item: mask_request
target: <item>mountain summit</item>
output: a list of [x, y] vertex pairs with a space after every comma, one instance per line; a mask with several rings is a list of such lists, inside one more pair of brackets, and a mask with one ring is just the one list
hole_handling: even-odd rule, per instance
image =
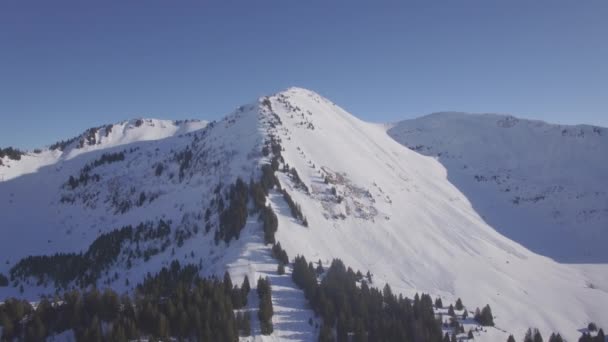
[[[242, 106], [218, 122], [169, 125], [169, 130], [159, 129], [160, 122], [124, 123], [120, 128], [100, 129], [64, 146], [64, 152], [82, 145], [81, 151], [20, 170], [20, 163], [36, 164], [34, 156], [4, 163], [0, 172], [14, 172], [0, 184], [2, 228], [0, 273], [10, 275], [10, 286], [0, 288], [0, 298], [12, 296], [34, 299], [39, 295], [74, 286], [110, 287], [120, 293], [134, 291], [134, 285], [176, 260], [183, 264], [196, 264], [201, 275], [221, 277], [226, 270], [235, 284], [267, 276], [271, 282], [274, 332], [261, 338], [264, 330], [253, 328], [255, 338], [282, 340], [317, 340], [316, 318], [302, 290], [292, 280], [292, 258], [299, 255], [318, 263], [320, 275], [336, 257], [354, 271], [369, 272], [369, 284], [412, 298], [418, 293], [428, 293], [446, 303], [462, 299], [469, 311], [490, 303], [497, 327], [478, 334], [475, 339], [491, 341], [505, 340], [510, 332], [520, 337], [530, 325], [540, 328], [544, 334], [557, 330], [570, 339], [578, 338], [578, 329], [591, 320], [608, 327], [608, 280], [590, 276], [587, 268], [561, 264], [533, 252], [509, 238], [482, 215], [471, 195], [452, 181], [452, 171], [435, 158], [419, 153], [398, 143], [381, 126], [363, 122], [313, 91], [292, 88]], [[43, 260], [66, 262], [55, 253], [68, 253], [84, 265], [82, 274], [52, 273], [31, 266]], [[110, 253], [99, 252], [100, 236], [120, 237]], [[112, 134], [130, 129], [140, 133], [114, 139]], [[257, 309], [258, 295], [252, 293], [246, 309]], [[290, 257], [282, 275], [276, 268], [284, 263], [281, 248]], [[264, 291], [259, 292], [259, 301], [264, 301]], [[52, 149], [43, 153], [62, 155]], [[471, 318], [466, 327], [476, 326]]]

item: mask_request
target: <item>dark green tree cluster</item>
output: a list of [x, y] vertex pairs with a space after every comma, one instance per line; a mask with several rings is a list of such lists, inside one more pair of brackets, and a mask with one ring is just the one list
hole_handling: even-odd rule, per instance
[[250, 182], [250, 190], [253, 201], [255, 211], [259, 213], [259, 220], [263, 223], [264, 239], [266, 244], [275, 244], [275, 234], [278, 228], [278, 219], [276, 215], [269, 204], [266, 204], [266, 199], [268, 192], [275, 184], [278, 185], [278, 181], [275, 176], [269, 165], [263, 165], [262, 168], [263, 171], [260, 183]]
[[213, 341], [237, 341], [239, 329], [244, 334], [251, 331], [246, 325], [249, 321], [248, 317], [237, 323], [233, 310], [241, 307], [241, 300], [238, 304], [233, 303], [232, 295], [235, 288], [241, 290], [215, 278], [202, 279], [197, 275], [198, 267], [193, 265], [183, 267], [175, 260], [169, 268], [164, 268], [155, 276], [148, 275], [142, 284], [138, 285], [135, 296], [119, 296], [111, 290], [100, 292], [96, 288], [84, 293], [74, 290], [65, 294], [60, 302], [59, 298], [50, 301], [44, 297], [35, 311], [28, 303], [10, 299], [0, 307], [0, 324], [3, 328], [2, 340], [11, 340], [40, 341], [51, 335], [72, 329], [77, 341], [127, 341], [141, 338]]
[[280, 242], [278, 242], [272, 246], [272, 256], [281, 263], [285, 265], [289, 264], [289, 258], [286, 251], [281, 246]]
[[238, 331], [241, 336], [250, 336], [251, 334], [251, 315], [249, 311], [239, 311], [236, 315], [236, 322]]
[[122, 152], [110, 153], [106, 153], [102, 154], [102, 156], [94, 161], [88, 164], [82, 169], [84, 172], [88, 172], [94, 168], [106, 164], [110, 164], [116, 162], [124, 161], [125, 159], [125, 151], [120, 151]]
[[87, 164], [81, 169], [78, 177], [70, 176], [66, 184], [72, 189], [74, 189], [81, 185], [86, 186], [90, 182], [99, 182], [101, 178], [98, 174], [91, 174], [91, 171], [95, 168], [102, 165], [126, 160], [125, 159], [125, 151], [114, 153], [105, 153], [99, 158], [94, 161]]
[[96, 136], [97, 132], [103, 127], [94, 127], [86, 130], [82, 135], [78, 147], [81, 148], [85, 146], [86, 145], [91, 146], [96, 144]]
[[267, 277], [263, 278], [259, 277], [257, 285], [257, 291], [260, 301], [258, 315], [260, 321], [261, 333], [264, 335], [270, 335], [273, 331], [273, 326], [272, 322], [273, 310], [271, 294], [271, 286], [270, 281]]
[[[261, 185], [266, 192], [274, 188], [275, 186], [280, 187], [280, 184], [277, 177], [276, 178], [275, 171], [276, 171], [272, 165], [266, 164], [262, 166], [262, 175], [260, 181]], [[278, 164], [277, 167], [278, 169]]]
[[292, 167], [289, 171], [290, 176], [296, 187], [301, 189], [308, 194], [309, 190], [308, 188], [301, 179], [296, 169]]
[[10, 298], [2, 305], [0, 305], [0, 326], [2, 326], [2, 335], [0, 338], [3, 341], [8, 341], [15, 336], [19, 336], [22, 328], [20, 322], [27, 316], [31, 315], [33, 309], [29, 302]]
[[102, 178], [97, 174], [90, 175], [89, 173], [83, 173], [81, 172], [78, 178], [75, 178], [75, 177], [71, 175], [68, 179], [67, 184], [72, 190], [76, 188], [81, 185], [85, 186], [90, 182], [99, 182]]
[[176, 161], [179, 165], [179, 178], [181, 182], [183, 180], [185, 175], [185, 171], [191, 166], [191, 163], [193, 156], [192, 150], [191, 150], [188, 145], [185, 150], [175, 154], [175, 159]]
[[460, 311], [464, 309], [464, 307], [461, 299], [459, 298], [458, 298], [455, 304], [455, 309]]
[[4, 287], [8, 286], [9, 282], [9, 280], [4, 274], [0, 273], [0, 287]]
[[526, 333], [524, 337], [524, 342], [543, 342], [543, 340], [542, 336], [540, 332], [537, 328], [529, 328]]
[[[94, 285], [106, 270], [116, 262], [119, 256], [125, 249], [124, 245], [128, 242], [136, 243], [154, 240], [168, 239], [171, 231], [170, 224], [161, 219], [155, 227], [152, 222], [140, 223], [135, 229], [130, 225], [101, 235], [93, 241], [85, 253], [59, 253], [49, 256], [29, 256], [20, 260], [10, 271], [11, 281], [19, 280], [23, 281], [32, 276], [40, 286], [50, 281], [58, 288], [66, 288], [71, 282], [76, 281], [77, 285], [83, 288], [90, 285]], [[131, 264], [131, 258], [142, 257], [146, 259], [162, 251], [163, 247], [159, 248], [150, 248], [143, 252], [138, 249], [129, 251], [127, 264]], [[169, 245], [163, 242], [164, 249]]]
[[549, 338], [549, 342], [564, 342], [564, 340], [559, 333], [552, 333]]
[[57, 150], [64, 151], [66, 147], [70, 144], [74, 142], [78, 139], [78, 137], [74, 137], [66, 140], [62, 140], [52, 144], [49, 147], [50, 150]]
[[308, 226], [308, 223], [302, 212], [300, 205], [294, 201], [287, 191], [284, 189], [281, 190], [284, 199], [287, 203], [290, 209], [292, 216], [297, 220], [301, 222], [304, 226]]
[[476, 312], [474, 318], [478, 323], [484, 326], [494, 326], [493, 315], [491, 309], [489, 305], [487, 305], [480, 311], [477, 307]]
[[233, 238], [239, 239], [241, 230], [244, 228], [248, 216], [247, 205], [249, 194], [248, 185], [239, 178], [235, 182], [230, 188], [228, 195], [229, 206], [221, 212], [220, 217], [219, 228], [215, 236], [216, 244], [221, 240], [227, 243]]
[[318, 283], [315, 269], [313, 263], [308, 263], [304, 257], [299, 256], [295, 258], [292, 276], [295, 283], [302, 288], [312, 308], [323, 320], [319, 341], [333, 341], [332, 328], [336, 329], [336, 337], [338, 341], [348, 341], [351, 334], [354, 341], [442, 341], [443, 336], [440, 323], [435, 317], [433, 309], [433, 301], [429, 295], [415, 296], [413, 300], [394, 295], [388, 285], [381, 291], [373, 287], [369, 287], [365, 281], [361, 281], [359, 287], [357, 282], [360, 278], [351, 268], [347, 269], [339, 259], [333, 260], [322, 281]]
[[275, 234], [278, 229], [278, 219], [272, 208], [269, 205], [262, 208], [260, 212], [259, 219], [263, 222], [264, 238], [266, 244], [271, 244], [275, 243], [276, 239], [275, 238]]
[[7, 147], [9, 148], [0, 148], [0, 159], [6, 157], [13, 160], [20, 160], [22, 155], [25, 153], [21, 151], [12, 147]]

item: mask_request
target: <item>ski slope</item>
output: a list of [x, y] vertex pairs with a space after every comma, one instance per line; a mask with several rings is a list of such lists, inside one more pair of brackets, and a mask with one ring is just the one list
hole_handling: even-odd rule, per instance
[[[259, 221], [251, 215], [238, 241], [214, 244], [213, 233], [217, 226], [216, 209], [209, 220], [211, 231], [205, 232], [204, 210], [216, 207], [214, 190], [221, 183], [225, 187], [240, 177], [246, 181], [260, 177], [260, 166], [270, 161], [261, 151], [270, 136], [280, 137], [284, 162], [295, 169], [307, 190], [289, 173], [277, 172], [281, 185], [301, 207], [309, 227], [292, 218], [289, 207], [278, 191], [271, 191], [268, 200], [280, 219], [276, 237], [291, 258], [299, 254], [328, 266], [333, 258], [341, 258], [350, 268], [373, 273], [373, 287], [389, 283], [394, 290], [410, 297], [419, 291], [442, 297], [445, 304], [461, 298], [469, 311], [490, 303], [497, 326], [475, 338], [481, 341], [505, 340], [510, 332], [519, 339], [530, 325], [539, 328], [546, 337], [554, 330], [574, 341], [589, 321], [608, 327], [608, 280], [591, 269], [560, 263], [532, 251], [504, 235], [478, 211], [469, 195], [454, 184], [445, 166], [435, 158], [412, 151], [393, 140], [382, 126], [363, 122], [316, 93], [298, 87], [244, 105], [220, 121], [189, 128], [166, 131], [166, 135], [142, 132], [134, 137], [73, 152], [67, 149], [59, 156], [23, 167], [29, 160], [11, 161], [12, 176], [0, 183], [1, 272], [5, 274], [21, 257], [84, 250], [100, 233], [146, 221], [170, 220], [172, 230], [190, 234], [180, 246], [172, 238], [170, 247], [152, 256], [149, 261], [136, 260], [130, 269], [120, 259], [101, 282], [119, 291], [128, 291], [148, 272], [154, 272], [175, 259], [200, 264], [205, 275], [222, 275], [227, 269], [237, 284], [247, 275], [253, 285], [259, 276], [270, 276], [273, 287], [275, 333], [270, 336], [253, 336], [248, 340], [316, 340], [316, 329], [307, 323], [312, 313], [288, 275], [276, 275], [276, 262], [270, 255], [270, 247], [264, 245]], [[124, 160], [95, 167], [91, 172], [100, 179], [70, 189], [67, 179], [107, 153], [125, 153]], [[54, 291], [51, 284], [29, 284], [22, 295], [16, 287], [0, 288], [0, 297], [19, 296], [31, 298]], [[257, 301], [253, 290], [247, 310], [255, 310]], [[137, 203], [141, 193], [154, 200]], [[183, 153], [191, 153], [191, 160], [184, 166]], [[117, 204], [132, 203], [125, 212]], [[156, 174], [159, 164], [163, 164], [161, 175]]]

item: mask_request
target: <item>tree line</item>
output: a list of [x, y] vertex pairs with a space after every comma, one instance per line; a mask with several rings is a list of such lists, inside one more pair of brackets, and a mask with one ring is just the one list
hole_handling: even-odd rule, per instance
[[[39, 286], [52, 281], [56, 288], [67, 288], [73, 281], [82, 288], [92, 285], [96, 285], [103, 272], [116, 262], [123, 251], [126, 253], [127, 267], [131, 266], [131, 260], [135, 258], [142, 258], [146, 261], [153, 255], [161, 252], [168, 247], [169, 243], [163, 243], [160, 249], [151, 247], [142, 252], [139, 248], [139, 243], [154, 240], [169, 240], [171, 229], [170, 224], [162, 219], [155, 225], [151, 222], [141, 223], [134, 228], [130, 225], [102, 234], [93, 241], [85, 253], [57, 253], [53, 255], [29, 256], [22, 259], [10, 269], [10, 277], [12, 282], [25, 281], [32, 276]], [[136, 250], [129, 249], [127, 253], [123, 245], [128, 242], [136, 244]]]
[[420, 296], [416, 295], [413, 300], [399, 296], [394, 295], [388, 283], [382, 291], [374, 287], [370, 287], [365, 280], [351, 269], [345, 267], [341, 260], [335, 258], [319, 284], [317, 280], [317, 271], [312, 263], [308, 263], [304, 257], [299, 256], [295, 258], [292, 276], [294, 281], [304, 292], [306, 297], [315, 313], [321, 317], [323, 321], [320, 332], [319, 341], [349, 341], [349, 335], [352, 335], [352, 341], [442, 341], [442, 332], [440, 323], [435, 317], [433, 309], [433, 302], [430, 296], [425, 294]]
[[241, 286], [233, 286], [228, 274], [223, 280], [212, 278], [205, 279], [198, 276], [198, 267], [194, 265], [181, 266], [179, 262], [175, 261], [154, 276], [148, 275], [137, 287], [134, 296], [124, 295], [120, 296], [109, 288], [101, 292], [94, 288], [87, 291], [74, 290], [64, 294], [62, 298], [43, 298], [35, 310], [28, 302], [10, 299], [0, 306], [0, 324], [3, 328], [1, 340], [40, 341], [49, 336], [72, 330], [77, 341], [125, 341], [142, 338], [165, 339], [171, 338], [207, 341], [237, 341], [239, 334], [250, 332], [250, 328], [244, 328], [244, 321], [238, 324], [233, 310], [245, 307], [247, 295], [250, 289], [247, 278]]

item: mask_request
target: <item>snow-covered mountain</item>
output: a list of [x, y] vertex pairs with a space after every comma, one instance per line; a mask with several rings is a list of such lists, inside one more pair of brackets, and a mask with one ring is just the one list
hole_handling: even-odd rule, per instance
[[476, 210], [490, 225], [509, 238], [518, 242], [535, 252], [567, 263], [608, 263], [608, 257], [608, 169], [608, 129], [589, 125], [568, 126], [521, 119], [511, 116], [491, 114], [470, 114], [449, 112], [433, 114], [416, 119], [399, 122], [387, 131], [390, 135], [404, 145], [424, 155], [435, 157], [448, 170], [448, 178], [471, 202]]
[[140, 118], [88, 129], [80, 135], [66, 140], [57, 142], [43, 149], [36, 149], [32, 152], [22, 153], [18, 160], [12, 159], [7, 156], [0, 158], [0, 180], [7, 180], [28, 173], [37, 171], [40, 167], [57, 163], [62, 160], [67, 160], [88, 152], [106, 149], [141, 141], [158, 140], [204, 128], [207, 122], [198, 120], [165, 120]]
[[[307, 323], [314, 315], [288, 274], [278, 276], [270, 245], [264, 243], [263, 225], [251, 210], [237, 238], [225, 243], [218, 232], [227, 192], [237, 179], [257, 181], [264, 175], [262, 170], [279, 152], [282, 157], [275, 173], [287, 196], [274, 187], [266, 200], [278, 217], [277, 239], [291, 258], [299, 254], [326, 265], [337, 257], [354, 270], [371, 271], [375, 287], [389, 283], [394, 291], [410, 296], [420, 291], [443, 298], [444, 304], [460, 297], [469, 309], [491, 304], [497, 327], [477, 335], [476, 340], [504, 341], [510, 332], [519, 338], [530, 325], [540, 328], [545, 336], [554, 330], [574, 341], [580, 334], [578, 330], [591, 321], [608, 327], [608, 273], [604, 267], [601, 273], [579, 266], [562, 264], [533, 252], [504, 235], [478, 208], [476, 202], [452, 180], [452, 171], [437, 160], [406, 148], [391, 138], [383, 126], [363, 122], [314, 92], [297, 87], [242, 106], [221, 121], [169, 128], [164, 135], [153, 126], [141, 126], [141, 133], [126, 139], [103, 139], [107, 129], [95, 131], [92, 145], [86, 139], [69, 143], [62, 151], [44, 150], [55, 157], [37, 162], [33, 154], [0, 165], [0, 172], [13, 172], [0, 183], [0, 273], [7, 274], [26, 256], [85, 251], [98, 236], [131, 224], [151, 233], [140, 241], [123, 243], [117, 256], [99, 276], [96, 283], [122, 291], [129, 290], [149, 272], [155, 272], [175, 259], [200, 265], [204, 275], [222, 275], [227, 269], [237, 284], [247, 275], [251, 279], [269, 275], [272, 283], [275, 333], [262, 337], [253, 323], [254, 340], [315, 340], [319, 329]], [[7, 287], [0, 287], [0, 298], [18, 296], [32, 299], [55, 290], [53, 282], [25, 277]], [[257, 308], [256, 295], [250, 294], [249, 308]], [[294, 214], [293, 207], [299, 207], [301, 215]]]

